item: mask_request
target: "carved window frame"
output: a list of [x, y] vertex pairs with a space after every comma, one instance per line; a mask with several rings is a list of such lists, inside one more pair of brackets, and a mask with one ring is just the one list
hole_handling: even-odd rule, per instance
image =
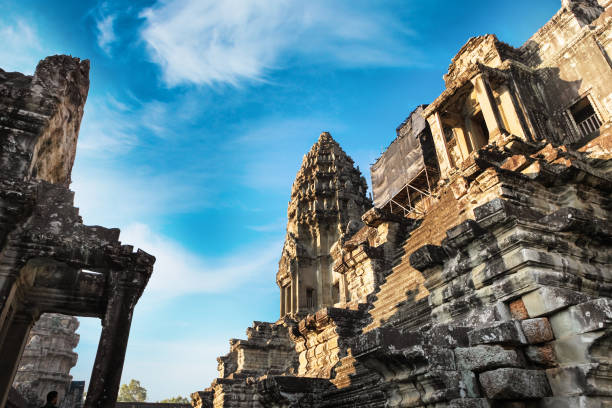
[[572, 114], [571, 108], [583, 99], [587, 99], [600, 122], [602, 126], [605, 122], [601, 113], [601, 110], [597, 101], [592, 94], [592, 87], [590, 87], [575, 98], [567, 105], [563, 111], [563, 115], [565, 118], [566, 122], [571, 130], [573, 140], [571, 141], [576, 142], [580, 140], [585, 137], [582, 133]]

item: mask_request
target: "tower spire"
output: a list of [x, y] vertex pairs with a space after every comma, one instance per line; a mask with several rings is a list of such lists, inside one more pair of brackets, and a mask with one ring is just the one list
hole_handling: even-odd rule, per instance
[[276, 281], [281, 291], [281, 316], [288, 314], [301, 314], [315, 311], [323, 307], [332, 306], [338, 299], [338, 277], [334, 276], [330, 251], [332, 246], [346, 229], [350, 221], [360, 221], [361, 215], [371, 207], [371, 201], [366, 197], [367, 185], [359, 170], [354, 167], [354, 162], [333, 138], [329, 132], [322, 132], [317, 141], [305, 156], [293, 184], [288, 210], [287, 233]]

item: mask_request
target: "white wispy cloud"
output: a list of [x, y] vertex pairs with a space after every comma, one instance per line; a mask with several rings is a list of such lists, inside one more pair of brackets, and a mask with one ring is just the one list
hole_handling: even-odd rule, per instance
[[210, 205], [211, 194], [204, 185], [203, 181], [207, 176], [203, 174], [194, 174], [186, 168], [160, 174], [149, 169], [136, 167], [118, 169], [92, 165], [81, 159], [74, 168], [71, 188], [75, 193], [75, 204], [79, 209], [85, 223], [99, 225], [123, 227], [134, 221], [145, 222], [174, 214], [179, 214], [204, 208]]
[[359, 2], [313, 0], [306, 2], [288, 0], [159, 0], [154, 6], [143, 11], [140, 16], [145, 20], [141, 35], [154, 61], [161, 66], [165, 82], [171, 86], [184, 83], [207, 84], [225, 83], [236, 85], [245, 80], [265, 80], [267, 71], [293, 63], [306, 64], [323, 64], [332, 63], [347, 67], [406, 65], [410, 62], [413, 51], [406, 46], [404, 41], [409, 32], [392, 14], [373, 3]]
[[113, 43], [117, 40], [117, 37], [114, 28], [114, 24], [116, 19], [116, 15], [111, 14], [101, 18], [96, 22], [97, 36], [97, 41], [98, 45], [105, 53], [110, 55]]
[[39, 60], [44, 57], [43, 47], [34, 25], [27, 21], [22, 19], [12, 19], [0, 19], [0, 46], [0, 67], [6, 71], [16, 71], [28, 74], [33, 73]]
[[154, 255], [156, 259], [153, 276], [147, 287], [147, 291], [142, 301], [146, 305], [149, 299], [154, 302], [187, 294], [200, 293], [220, 293], [229, 289], [245, 284], [255, 277], [274, 276], [282, 243], [276, 241], [239, 250], [226, 257], [210, 259], [193, 253], [187, 250], [179, 243], [154, 231], [147, 224], [133, 223], [124, 228], [121, 233], [121, 240], [125, 243], [137, 243], [138, 247]]
[[126, 154], [139, 145], [143, 136], [162, 138], [168, 138], [174, 134], [172, 126], [173, 118], [179, 117], [185, 103], [189, 103], [189, 99], [176, 104], [165, 103], [157, 100], [153, 100], [144, 102], [132, 97], [120, 99], [110, 94], [102, 96], [96, 96], [90, 97], [85, 107], [85, 112], [82, 122], [78, 144], [78, 157], [82, 155], [89, 157], [93, 156], [98, 158]]

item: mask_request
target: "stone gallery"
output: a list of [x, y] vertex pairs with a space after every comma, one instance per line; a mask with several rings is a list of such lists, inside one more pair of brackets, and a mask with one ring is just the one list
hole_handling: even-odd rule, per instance
[[[74, 193], [69, 190], [79, 128], [89, 87], [89, 62], [66, 56], [52, 56], [40, 62], [33, 76], [0, 70], [0, 407], [4, 407], [10, 395], [12, 405], [26, 398], [35, 403], [37, 398], [43, 399], [47, 391], [55, 389], [64, 397], [70, 382], [69, 371], [76, 361], [76, 355], [72, 351], [78, 339], [74, 333], [78, 324], [71, 316], [99, 317], [102, 321], [102, 331], [85, 403], [86, 408], [114, 408], [121, 376], [133, 310], [151, 275], [155, 257], [119, 242], [119, 230], [84, 225], [77, 209], [73, 205]], [[11, 387], [15, 379], [17, 391]], [[73, 383], [72, 389], [80, 388]], [[37, 320], [36, 329], [31, 330]]]
[[[229, 353], [218, 358], [218, 379], [191, 395], [194, 408], [230, 408], [296, 407], [612, 408], [612, 0], [563, 0], [561, 9], [519, 49], [488, 35], [472, 38], [458, 51], [444, 77], [445, 89], [435, 100], [419, 106], [397, 127], [397, 137], [371, 167], [373, 197], [367, 197], [367, 183], [354, 161], [326, 131], [305, 155], [291, 190], [286, 236], [275, 280], [280, 290], [280, 318], [275, 322], [254, 322], [245, 340], [231, 339]], [[0, 71], [0, 406], [36, 406], [47, 391], [55, 388], [68, 397], [66, 408], [78, 407], [84, 384], [72, 381], [68, 371], [75, 363], [77, 316], [100, 317], [103, 328], [84, 407], [114, 408], [134, 309], [151, 275], [155, 257], [120, 242], [118, 230], [83, 225], [69, 188], [79, 129], [89, 85], [89, 62], [66, 56], [52, 56], [40, 62], [33, 76]]]
[[416, 109], [397, 129], [397, 137], [372, 167], [373, 203], [366, 195], [366, 182], [352, 161], [330, 134], [325, 132], [305, 156], [291, 191], [286, 238], [275, 279], [280, 289], [280, 318], [276, 323], [255, 322], [247, 331], [247, 340], [231, 339], [229, 353], [218, 358], [219, 377], [210, 387], [192, 394], [193, 407], [433, 407], [480, 408], [489, 407], [604, 408], [612, 405], [612, 3], [608, 0], [563, 1], [561, 10], [520, 48], [513, 48], [493, 35], [471, 38], [453, 59], [444, 80], [447, 88], [437, 99]]

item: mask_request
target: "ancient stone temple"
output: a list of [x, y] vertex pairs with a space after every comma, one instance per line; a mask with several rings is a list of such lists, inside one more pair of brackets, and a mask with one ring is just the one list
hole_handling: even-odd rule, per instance
[[281, 316], [290, 315], [304, 315], [340, 302], [341, 293], [346, 293], [346, 283], [332, 268], [331, 247], [348, 230], [359, 229], [361, 225], [361, 215], [372, 206], [365, 195], [367, 183], [358, 170], [354, 168], [353, 160], [345, 153], [328, 132], [321, 134], [319, 140], [305, 156], [292, 188], [288, 212], [287, 234], [277, 275], [277, 283], [281, 291]]
[[[133, 310], [151, 275], [155, 257], [119, 242], [119, 230], [84, 225], [73, 203], [74, 194], [69, 188], [79, 128], [89, 87], [89, 62], [66, 56], [52, 56], [40, 62], [33, 76], [0, 70], [0, 408], [5, 406], [15, 375], [32, 327], [43, 313], [59, 313], [64, 315], [98, 317], [102, 320], [102, 332], [85, 405], [89, 407], [113, 407], [117, 396]], [[73, 354], [69, 353], [55, 362], [72, 365]], [[42, 354], [44, 341], [40, 337]], [[69, 342], [69, 335], [63, 339]]]
[[[495, 408], [499, 407], [596, 408], [612, 407], [612, 4], [608, 0], [566, 0], [557, 14], [518, 49], [490, 34], [470, 39], [453, 59], [445, 78], [446, 90], [430, 104], [419, 106], [397, 129], [397, 138], [371, 168], [375, 207], [370, 209], [356, 171], [341, 172], [339, 163], [350, 163], [325, 133], [307, 156], [292, 189], [286, 241], [276, 278], [281, 290], [281, 318], [275, 323], [256, 322], [247, 331], [247, 340], [230, 340], [230, 353], [219, 359], [219, 376], [209, 388], [192, 394], [193, 407], [420, 407]], [[356, 205], [342, 203], [350, 196]]]
[[79, 340], [79, 335], [75, 333], [79, 325], [78, 319], [74, 317], [52, 313], [42, 315], [30, 332], [30, 336], [23, 353], [13, 385], [28, 401], [28, 407], [35, 408], [43, 406], [46, 402], [45, 398], [48, 392], [57, 391], [59, 395], [59, 401], [63, 402], [68, 392], [72, 379], [70, 375], [70, 369], [77, 363], [77, 354], [73, 351]]

